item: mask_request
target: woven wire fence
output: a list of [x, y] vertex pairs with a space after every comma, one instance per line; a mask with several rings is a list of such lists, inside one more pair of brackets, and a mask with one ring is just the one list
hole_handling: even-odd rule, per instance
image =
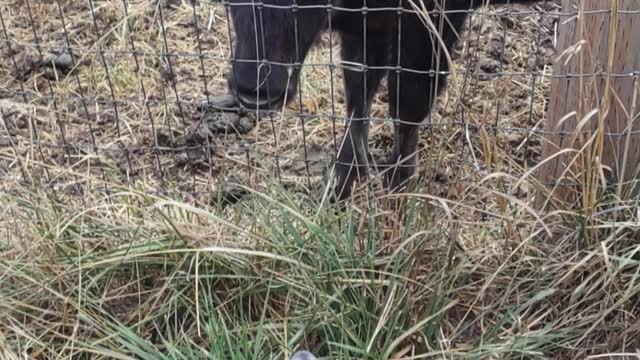
[[[231, 116], [208, 112], [206, 105], [227, 92], [227, 76], [234, 61], [233, 43], [236, 39], [229, 11], [234, 6], [253, 5], [256, 24], [264, 7], [275, 7], [294, 16], [304, 6], [333, 15], [342, 11], [358, 11], [364, 22], [374, 11], [398, 16], [408, 10], [401, 0], [389, 0], [387, 6], [340, 7], [333, 1], [245, 2], [93, 0], [7, 1], [0, 5], [3, 64], [0, 70], [0, 105], [2, 120], [0, 131], [0, 173], [4, 190], [39, 189], [72, 196], [81, 200], [126, 189], [205, 202], [218, 197], [232, 182], [259, 189], [274, 181], [307, 190], [326, 184], [327, 171], [334, 162], [346, 121], [342, 70], [371, 71], [375, 66], [341, 62], [339, 35], [325, 30], [305, 60], [283, 65], [258, 58], [257, 63], [301, 68], [297, 97], [284, 111], [240, 112]], [[559, 3], [549, 0], [528, 6], [496, 6], [471, 9], [457, 45], [451, 51], [453, 62], [446, 89], [440, 94], [422, 125], [419, 172], [434, 179], [443, 192], [455, 183], [499, 170], [518, 176], [539, 163], [544, 136], [549, 135], [544, 126], [551, 79], [556, 75], [569, 79], [578, 75], [551, 73], [555, 52], [556, 24], [577, 14], [562, 12]], [[389, 151], [393, 141], [393, 114], [387, 113], [388, 96], [385, 83], [371, 105], [370, 150], [374, 157]], [[442, 21], [456, 13], [434, 9], [429, 15]], [[417, 71], [392, 64], [379, 68], [390, 71]], [[423, 76], [435, 76], [441, 69], [422, 71]], [[636, 73], [615, 76], [635, 77]]]

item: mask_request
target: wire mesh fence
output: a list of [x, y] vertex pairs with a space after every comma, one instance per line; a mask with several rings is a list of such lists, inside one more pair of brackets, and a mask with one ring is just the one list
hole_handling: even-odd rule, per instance
[[[575, 79], [599, 74], [552, 74], [557, 23], [573, 18], [579, 13], [563, 11], [558, 2], [549, 0], [523, 5], [458, 8], [430, 7], [426, 10], [435, 28], [442, 29], [453, 15], [469, 14], [451, 51], [452, 67], [421, 69], [402, 66], [400, 56], [392, 53], [388, 64], [341, 61], [341, 38], [333, 30], [332, 19], [340, 13], [358, 13], [361, 28], [374, 27], [380, 13], [401, 26], [401, 15], [421, 11], [402, 0], [348, 2], [324, 1], [200, 1], [60, 0], [42, 1], [4, 1], [0, 6], [3, 64], [0, 68], [2, 124], [0, 128], [0, 172], [4, 189], [44, 189], [86, 201], [87, 196], [110, 194], [126, 189], [205, 202], [229, 192], [229, 183], [260, 189], [275, 181], [307, 191], [326, 184], [328, 170], [335, 161], [346, 122], [363, 120], [346, 114], [344, 72], [411, 73], [433, 78], [448, 74], [447, 88], [440, 93], [421, 126], [419, 174], [430, 178], [444, 194], [461, 181], [471, 181], [496, 170], [520, 176], [540, 162], [542, 145], [549, 134], [564, 135], [562, 128], [552, 132], [544, 128], [552, 78]], [[300, 71], [296, 98], [282, 109], [254, 111], [240, 107], [231, 111], [212, 111], [218, 96], [229, 93], [227, 80], [232, 65], [243, 61], [267, 68], [284, 67], [290, 74]], [[234, 7], [252, 7], [252, 25], [264, 27], [263, 11], [279, 12], [294, 24], [295, 45], [268, 42], [269, 30], [254, 31], [255, 48], [287, 46], [296, 48], [289, 63], [257, 56], [255, 60], [236, 59], [233, 44], [239, 40], [229, 14]], [[390, 84], [383, 83], [371, 102], [369, 149], [373, 159], [381, 159], [393, 142], [393, 124], [404, 121], [388, 111]], [[298, 42], [300, 24], [296, 14], [306, 10], [326, 19], [325, 29], [306, 55]], [[376, 40], [373, 31], [362, 31], [362, 44]], [[607, 15], [611, 10], [589, 11], [585, 16]], [[640, 69], [613, 77], [635, 78]], [[622, 11], [620, 16], [640, 16], [636, 11]]]

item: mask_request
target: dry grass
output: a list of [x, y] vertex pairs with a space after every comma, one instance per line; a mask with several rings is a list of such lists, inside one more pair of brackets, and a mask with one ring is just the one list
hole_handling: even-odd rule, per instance
[[[541, 139], [535, 130], [543, 130], [553, 55], [554, 17], [548, 13], [507, 14], [504, 8], [487, 8], [472, 17], [453, 56], [455, 69], [446, 92], [438, 100], [421, 138], [419, 194], [409, 196], [404, 223], [377, 206], [366, 189], [346, 215], [340, 216], [318, 205], [326, 158], [334, 154], [334, 128], [340, 136], [342, 124], [333, 124], [332, 115], [343, 117], [341, 74], [323, 66], [306, 68], [302, 74], [302, 99], [279, 117], [261, 122], [247, 135], [220, 134], [207, 139], [210, 151], [156, 151], [163, 138], [182, 135], [193, 122], [192, 106], [225, 91], [230, 46], [225, 9], [217, 4], [143, 0], [124, 2], [113, 0], [86, 2], [62, 1], [65, 33], [57, 2], [11, 1], [0, 3], [0, 13], [10, 40], [0, 47], [5, 60], [0, 69], [1, 138], [11, 140], [0, 148], [1, 201], [6, 203], [0, 221], [6, 235], [0, 260], [1, 295], [6, 299], [0, 306], [0, 347], [7, 343], [9, 359], [25, 352], [35, 359], [84, 354], [87, 358], [275, 358], [299, 345], [315, 346], [324, 354], [373, 358], [421, 356], [455, 358], [575, 358], [610, 352], [633, 353], [640, 333], [637, 314], [639, 288], [637, 250], [633, 245], [637, 225], [631, 208], [620, 209], [623, 216], [613, 221], [604, 213], [597, 224], [586, 224], [580, 214], [566, 214], [574, 228], [555, 216], [542, 217], [530, 208], [536, 182], [522, 176], [540, 161]], [[372, 109], [371, 148], [376, 155], [390, 146], [391, 134], [384, 93], [379, 94]], [[28, 71], [34, 59], [68, 46], [76, 50], [76, 70], [69, 74], [44, 68]], [[338, 64], [339, 45], [326, 36], [307, 58], [307, 64]], [[211, 200], [228, 189], [230, 180], [254, 192], [248, 200], [227, 208]], [[581, 244], [586, 232], [599, 232], [600, 244]], [[305, 144], [311, 163], [304, 167]], [[302, 129], [299, 104], [306, 120]], [[550, 1], [543, 10], [555, 9]]]
[[[11, 132], [17, 135], [17, 149], [27, 149], [33, 136], [27, 125], [33, 121], [43, 151], [32, 149], [34, 160], [49, 164], [52, 172], [62, 164], [72, 164], [77, 171], [100, 178], [100, 167], [117, 167], [122, 174], [117, 183], [135, 184], [157, 192], [177, 186], [180, 192], [211, 193], [230, 175], [246, 185], [257, 186], [276, 174], [274, 156], [279, 155], [283, 181], [293, 184], [305, 183], [305, 178], [319, 181], [323, 165], [313, 166], [309, 175], [304, 164], [304, 144], [312, 151], [311, 158], [319, 160], [334, 153], [335, 136], [341, 136], [344, 113], [340, 70], [331, 75], [327, 65], [305, 68], [302, 83], [302, 101], [293, 103], [289, 113], [272, 121], [262, 121], [250, 134], [240, 137], [223, 134], [210, 139], [211, 154], [195, 154], [196, 160], [186, 161], [170, 152], [155, 154], [153, 129], [162, 136], [180, 136], [194, 120], [188, 105], [205, 101], [207, 92], [214, 95], [226, 92], [225, 74], [228, 70], [229, 46], [228, 26], [224, 7], [204, 3], [196, 7], [197, 29], [194, 24], [193, 8], [187, 3], [175, 2], [170, 6], [143, 1], [129, 2], [127, 19], [122, 1], [104, 1], [93, 4], [97, 28], [93, 27], [90, 7], [84, 3], [62, 2], [66, 27], [65, 34], [56, 2], [30, 4], [31, 18], [27, 7], [6, 2], [3, 14], [11, 41], [11, 51], [4, 44], [3, 53], [7, 56], [0, 80], [10, 92], [4, 95], [3, 105]], [[552, 34], [551, 16], [540, 19], [534, 14], [507, 17], [507, 27], [494, 12], [473, 17], [470, 35], [461, 34], [465, 41], [457, 53], [456, 72], [444, 97], [439, 100], [422, 140], [424, 170], [448, 175], [457, 174], [471, 182], [497, 168], [513, 169], [512, 163], [535, 162], [539, 154], [539, 141], [528, 129], [543, 121], [548, 82], [540, 76], [533, 80], [530, 72], [546, 73], [553, 49], [534, 45]], [[49, 82], [41, 72], [28, 72], [29, 64], [39, 58], [36, 43], [44, 54], [67, 47], [66, 35], [79, 57], [74, 74], [51, 74], [57, 79]], [[373, 108], [372, 141], [373, 150], [379, 153], [391, 143], [391, 133], [384, 95], [380, 95]], [[339, 46], [334, 36], [331, 60], [328, 35], [306, 60], [308, 64], [338, 64]], [[21, 90], [10, 58], [15, 58], [23, 76], [27, 103], [13, 92]], [[494, 142], [483, 141], [476, 128], [486, 128]], [[305, 140], [299, 113], [299, 103], [303, 105]], [[170, 69], [162, 53], [173, 53]], [[66, 158], [63, 146], [65, 141], [72, 146]], [[495, 58], [501, 58], [503, 38], [505, 38], [503, 65]], [[66, 184], [65, 175], [51, 175]], [[33, 39], [32, 19], [39, 39]], [[247, 154], [251, 160], [252, 171], [248, 171]], [[487, 72], [517, 75], [496, 76]], [[334, 88], [333, 99], [330, 90], [332, 77]], [[200, 53], [196, 33], [200, 33]], [[179, 108], [176, 100], [186, 103]], [[134, 47], [139, 55], [131, 56]]]

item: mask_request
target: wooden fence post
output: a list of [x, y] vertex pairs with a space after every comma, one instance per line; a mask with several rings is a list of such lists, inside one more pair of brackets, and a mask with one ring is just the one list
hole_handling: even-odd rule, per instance
[[609, 185], [616, 184], [615, 191], [626, 192], [638, 177], [640, 158], [640, 123], [639, 119], [640, 91], [640, 0], [563, 0], [563, 7], [557, 30], [557, 56], [553, 71], [552, 87], [546, 127], [546, 142], [543, 149], [543, 161], [548, 161], [539, 168], [538, 178], [545, 186], [546, 191], [539, 193], [537, 205], [559, 207], [590, 207], [605, 178]]

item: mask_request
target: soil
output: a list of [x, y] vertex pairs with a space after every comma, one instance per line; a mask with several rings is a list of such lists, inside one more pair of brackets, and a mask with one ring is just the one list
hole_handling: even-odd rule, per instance
[[[301, 96], [285, 113], [259, 117], [244, 114], [207, 111], [203, 105], [226, 93], [226, 79], [231, 54], [228, 18], [224, 7], [218, 4], [165, 1], [159, 7], [146, 0], [128, 2], [126, 10], [121, 1], [79, 2], [71, 0], [28, 1], [7, 0], [0, 3], [0, 11], [5, 27], [0, 44], [0, 101], [5, 126], [0, 127], [0, 174], [5, 184], [51, 186], [71, 195], [105, 191], [105, 186], [135, 186], [151, 193], [178, 194], [182, 199], [204, 204], [228, 187], [228, 178], [259, 190], [275, 179], [307, 193], [324, 184], [327, 170], [343, 129], [344, 106], [337, 37], [325, 34], [307, 59], [307, 64], [327, 64], [305, 67], [301, 78]], [[556, 3], [549, 1], [531, 6], [487, 7], [472, 15], [453, 54], [454, 70], [425, 125], [421, 138], [420, 175], [429, 185], [425, 189], [433, 195], [456, 200], [478, 197], [495, 207], [495, 202], [468, 189], [489, 173], [502, 172], [519, 177], [539, 161], [552, 62], [555, 55], [553, 44]], [[373, 157], [382, 157], [392, 144], [392, 127], [388, 120], [386, 86], [375, 100], [372, 110], [370, 145]], [[530, 189], [523, 187], [516, 193], [521, 199], [530, 199]], [[26, 174], [15, 159], [29, 159]], [[496, 189], [505, 184], [493, 183], [485, 185]]]

